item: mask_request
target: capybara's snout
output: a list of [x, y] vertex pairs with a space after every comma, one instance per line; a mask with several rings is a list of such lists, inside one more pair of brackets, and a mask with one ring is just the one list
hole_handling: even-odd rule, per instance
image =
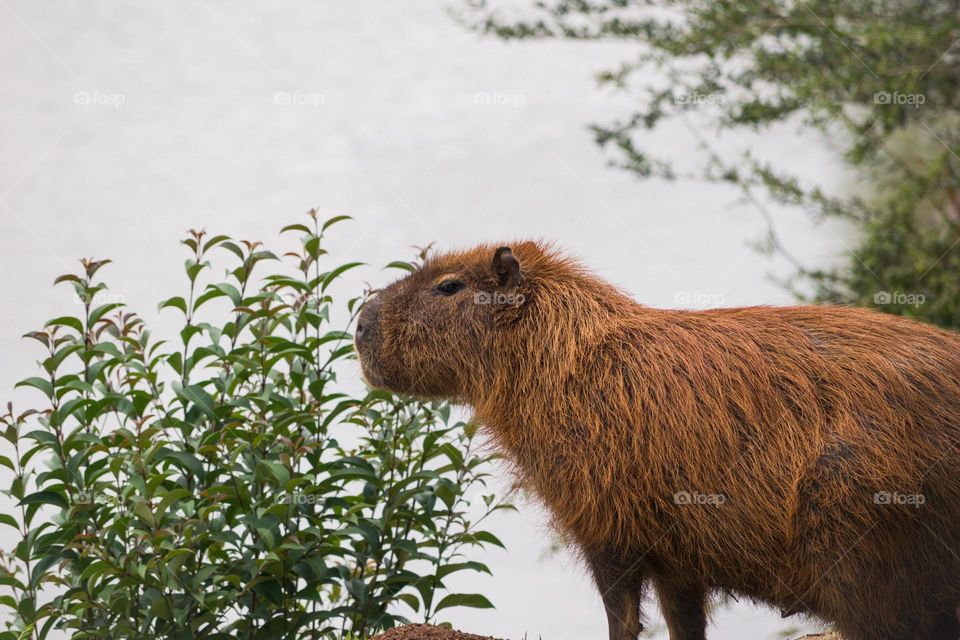
[[380, 330], [380, 316], [383, 303], [382, 296], [377, 295], [365, 303], [358, 317], [355, 330], [354, 339], [355, 346], [364, 376], [371, 385], [380, 387], [385, 386], [385, 381], [381, 371], [380, 355], [382, 339], [382, 334]]
[[[376, 296], [368, 300], [363, 307], [357, 321], [354, 339], [359, 351], [363, 345], [369, 344], [375, 336], [376, 338], [382, 301], [381, 296]], [[360, 356], [363, 357], [362, 351]]]

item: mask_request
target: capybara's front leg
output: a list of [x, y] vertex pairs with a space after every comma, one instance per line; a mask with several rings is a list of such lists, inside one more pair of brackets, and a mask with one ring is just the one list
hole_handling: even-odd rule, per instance
[[640, 605], [644, 583], [643, 574], [638, 562], [630, 562], [614, 552], [588, 553], [588, 559], [594, 579], [601, 596], [608, 620], [609, 640], [636, 640], [642, 629]]
[[699, 585], [680, 582], [662, 577], [657, 577], [653, 581], [662, 612], [668, 627], [670, 640], [705, 640], [706, 617], [705, 604], [705, 589]]

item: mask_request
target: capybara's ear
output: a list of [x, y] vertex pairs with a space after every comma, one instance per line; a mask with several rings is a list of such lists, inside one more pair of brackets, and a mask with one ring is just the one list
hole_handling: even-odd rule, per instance
[[510, 289], [516, 287], [520, 279], [520, 264], [514, 256], [510, 247], [500, 247], [495, 252], [492, 263], [492, 269], [500, 287]]

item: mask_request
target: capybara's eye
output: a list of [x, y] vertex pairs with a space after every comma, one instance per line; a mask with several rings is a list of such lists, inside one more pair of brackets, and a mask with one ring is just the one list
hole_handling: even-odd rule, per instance
[[461, 290], [466, 286], [464, 282], [459, 280], [445, 280], [436, 286], [436, 291], [444, 295], [451, 295]]

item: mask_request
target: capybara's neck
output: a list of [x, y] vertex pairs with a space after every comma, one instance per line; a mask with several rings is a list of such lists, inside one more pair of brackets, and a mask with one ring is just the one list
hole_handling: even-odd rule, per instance
[[611, 285], [589, 274], [567, 273], [538, 279], [535, 271], [530, 277], [530, 301], [523, 317], [497, 335], [485, 382], [469, 400], [479, 421], [492, 431], [497, 443], [509, 452], [515, 463], [525, 467], [524, 476], [535, 475], [541, 463], [548, 462], [541, 455], [542, 449], [559, 443], [549, 441], [567, 438], [569, 429], [580, 420], [593, 419], [580, 414], [587, 407], [597, 407], [582, 394], [593, 393], [597, 403], [603, 403], [602, 372], [594, 370], [598, 351], [610, 350], [611, 341], [624, 334], [625, 328], [642, 324], [656, 325], [658, 317], [672, 312], [643, 306]]
[[574, 272], [551, 273], [546, 277], [535, 273], [528, 275], [528, 285], [525, 293], [530, 299], [522, 317], [496, 333], [491, 349], [491, 357], [485, 364], [484, 383], [476, 386], [468, 402], [484, 415], [511, 418], [519, 408], [518, 396], [536, 404], [554, 403], [567, 394], [569, 378], [575, 374], [585, 355], [607, 336], [618, 331], [624, 323], [630, 323], [643, 314], [656, 314], [662, 312], [641, 305], [608, 283], [589, 274]]
[[[621, 343], [639, 327], [654, 327], [667, 321], [672, 311], [644, 307], [605, 282], [590, 276], [536, 283], [527, 313], [497, 338], [486, 384], [470, 402], [478, 420], [516, 469], [526, 486], [545, 502], [556, 520], [557, 529], [565, 534], [581, 535], [583, 522], [596, 522], [600, 535], [611, 535], [611, 530], [628, 531], [616, 512], [608, 511], [609, 521], [600, 522], [595, 515], [620, 479], [623, 466], [612, 460], [611, 451], [620, 448], [632, 449], [639, 458], [646, 458], [638, 429], [624, 430], [626, 415], [618, 415], [617, 424], [611, 424], [604, 408], [621, 413], [628, 402], [623, 389], [642, 382], [630, 352], [638, 346]], [[611, 370], [610, 361], [623, 362], [623, 369]], [[601, 423], [608, 423], [609, 429], [600, 428]], [[613, 374], [618, 380], [606, 380]]]

